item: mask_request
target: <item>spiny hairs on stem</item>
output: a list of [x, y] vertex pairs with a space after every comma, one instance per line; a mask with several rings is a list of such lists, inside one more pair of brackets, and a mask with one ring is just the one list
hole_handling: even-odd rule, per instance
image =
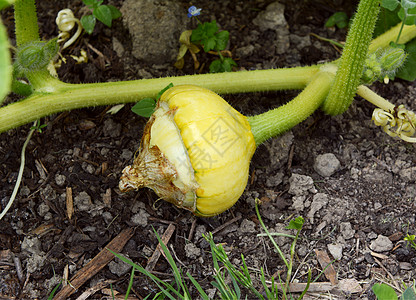
[[350, 105], [360, 83], [365, 61], [379, 11], [379, 0], [362, 0], [358, 7], [356, 16], [353, 21], [351, 28], [348, 35], [343, 53], [341, 57], [338, 70], [336, 74], [335, 79], [328, 96], [323, 105], [321, 110], [330, 115], [335, 115], [342, 114]]

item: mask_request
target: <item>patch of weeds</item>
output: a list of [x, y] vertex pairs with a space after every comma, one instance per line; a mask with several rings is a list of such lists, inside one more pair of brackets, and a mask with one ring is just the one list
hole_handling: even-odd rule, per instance
[[337, 12], [335, 13], [329, 17], [325, 24], [325, 27], [332, 27], [336, 26], [337, 27], [340, 29], [347, 27], [349, 23], [349, 19], [346, 13], [344, 12]]
[[98, 20], [110, 28], [112, 25], [112, 20], [119, 18], [121, 16], [121, 12], [114, 6], [110, 5], [103, 5], [103, 0], [83, 0], [83, 2], [86, 6], [92, 10], [92, 14], [84, 16], [80, 20], [83, 27], [87, 33], [91, 34], [95, 28], [96, 20]]
[[414, 285], [407, 287], [404, 283], [404, 290], [402, 294], [399, 299], [394, 289], [390, 286], [384, 283], [379, 284], [379, 283], [373, 285], [372, 290], [376, 296], [378, 300], [398, 300], [396, 299], [405, 300], [416, 300], [416, 292], [415, 283], [412, 284]]
[[[184, 64], [184, 57], [187, 51], [189, 51], [193, 57], [195, 69], [199, 69], [199, 63], [195, 54], [199, 52], [201, 47], [205, 53], [208, 53], [218, 55], [219, 59], [212, 61], [209, 67], [211, 73], [231, 72], [232, 68], [237, 66], [236, 62], [231, 57], [231, 52], [225, 50], [229, 40], [229, 32], [226, 30], [220, 30], [215, 20], [203, 23], [196, 17], [200, 15], [201, 9], [194, 6], [191, 6], [188, 10], [188, 17], [190, 18], [194, 17], [198, 23], [197, 28], [193, 30], [188, 30], [183, 32], [180, 37], [180, 42], [181, 44], [175, 65], [179, 69], [183, 68]], [[227, 54], [230, 57], [226, 57]]]
[[[273, 238], [280, 233], [270, 233], [267, 229], [262, 220], [258, 209], [259, 199], [256, 202], [256, 214], [265, 233], [258, 236], [268, 236], [279, 255], [287, 267], [286, 280], [284, 283], [281, 277], [267, 279], [263, 268], [260, 269], [260, 280], [262, 284], [263, 292], [259, 291], [255, 286], [253, 282], [254, 273], [250, 272], [243, 254], [241, 254], [242, 266], [238, 267], [231, 263], [222, 245], [214, 242], [212, 232], [204, 236], [210, 246], [213, 263], [213, 280], [211, 284], [218, 291], [220, 299], [243, 299], [241, 287], [247, 290], [258, 299], [279, 299], [279, 295], [286, 299], [293, 299], [293, 295], [290, 294], [289, 285], [292, 273], [295, 251], [295, 246], [299, 237], [304, 221], [303, 217], [298, 217], [290, 221], [286, 228], [296, 230], [296, 235], [280, 234], [293, 239], [290, 249], [290, 258], [287, 259]], [[141, 266], [122, 256], [109, 250], [117, 257], [126, 263], [132, 266], [132, 270], [126, 295], [127, 298], [133, 284], [134, 273], [138, 271], [148, 277], [156, 284], [160, 291], [153, 295], [148, 295], [145, 299], [161, 299], [159, 297], [173, 299], [192, 299], [189, 286], [189, 281], [195, 287], [202, 299], [207, 300], [210, 298], [203, 288], [189, 272], [184, 273], [176, 264], [170, 252], [154, 229], [154, 232], [168, 261], [174, 276], [174, 284], [170, 284], [159, 278]], [[302, 299], [306, 292], [311, 281], [311, 272], [309, 269], [308, 276], [308, 283], [305, 289], [297, 299]]]

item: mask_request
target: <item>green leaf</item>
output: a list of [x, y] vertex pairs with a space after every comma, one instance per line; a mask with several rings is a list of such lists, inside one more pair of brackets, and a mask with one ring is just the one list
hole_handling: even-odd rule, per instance
[[106, 5], [102, 5], [98, 7], [93, 11], [93, 15], [100, 21], [104, 24], [109, 27], [111, 27], [112, 23], [112, 12], [110, 8]]
[[210, 64], [209, 68], [211, 73], [215, 73], [230, 72], [232, 71], [232, 67], [237, 65], [234, 60], [233, 60], [230, 58], [223, 58], [223, 60], [219, 59], [215, 60]]
[[205, 22], [204, 25], [204, 31], [206, 32], [207, 36], [214, 36], [215, 34], [218, 30], [219, 29], [217, 25], [215, 20], [211, 21], [213, 22]]
[[6, 30], [3, 24], [0, 19], [0, 79], [1, 77], [0, 84], [0, 102], [1, 104], [6, 95], [10, 92], [12, 79], [12, 72], [11, 59], [9, 49], [9, 44], [7, 36]]
[[202, 41], [202, 43], [204, 46], [204, 50], [205, 52], [209, 52], [209, 51], [214, 49], [216, 45], [216, 41], [215, 37], [211, 37], [209, 38], [208, 38]]
[[336, 12], [328, 18], [327, 22], [325, 23], [325, 27], [332, 27], [336, 26], [339, 28], [344, 28], [348, 26], [348, 17], [346, 13], [344, 12]]
[[391, 11], [394, 11], [397, 7], [399, 5], [399, 1], [397, 0], [382, 0], [381, 5], [383, 7]]
[[216, 41], [216, 43], [215, 50], [218, 51], [224, 50], [227, 46], [229, 38], [229, 32], [225, 30], [220, 32], [215, 35]]
[[206, 22], [202, 24], [198, 24], [198, 25], [196, 29], [192, 31], [191, 40], [192, 43], [204, 45], [204, 51], [207, 52], [215, 48], [216, 44], [216, 39], [215, 35], [218, 30], [218, 26], [216, 24], [215, 20], [211, 22]]
[[156, 98], [157, 102], [158, 101], [163, 93], [170, 88], [174, 86], [173, 83], [171, 83], [168, 85], [159, 92]]
[[400, 298], [400, 300], [416, 300], [416, 295], [414, 291], [413, 290], [412, 286], [409, 287], [405, 289], [407, 290], [405, 290]]
[[1, 10], [13, 4], [14, 2], [14, 0], [0, 0], [0, 10]]
[[413, 39], [413, 40], [407, 43], [405, 49], [405, 51], [408, 55], [403, 67], [397, 72], [396, 77], [398, 77], [402, 79], [410, 81], [414, 81], [416, 78], [416, 39]]
[[108, 5], [106, 6], [110, 9], [112, 18], [113, 20], [119, 18], [121, 15], [121, 13], [119, 9], [112, 5]]
[[403, 22], [407, 25], [414, 25], [416, 20], [416, 7], [409, 9], [408, 8], [407, 15], [406, 16], [405, 12], [404, 8], [402, 7], [399, 12], [398, 14], [399, 18], [403, 21], [405, 19], [405, 22]]
[[378, 300], [397, 300], [398, 298], [393, 288], [385, 284], [379, 284], [377, 283], [373, 285], [372, 289]]
[[388, 30], [397, 24], [401, 22], [400, 17], [399, 19], [398, 14], [399, 8], [395, 9], [397, 10], [391, 11], [385, 8], [382, 8], [374, 30], [373, 37], [374, 38], [380, 35]]
[[290, 229], [301, 230], [304, 223], [304, 219], [300, 216], [295, 219], [292, 219], [289, 223], [289, 224], [286, 228], [286, 229]]
[[205, 33], [203, 29], [203, 28], [202, 24], [198, 24], [197, 28], [192, 31], [191, 38], [190, 37], [191, 42], [195, 43], [199, 43], [202, 39]]
[[145, 117], [150, 117], [154, 111], [154, 110], [156, 106], [156, 102], [154, 99], [150, 98], [144, 98], [133, 106], [131, 109], [133, 112], [140, 116]]
[[93, 9], [95, 9], [99, 5], [97, 1], [95, 0], [82, 0], [84, 4], [85, 5]]
[[92, 34], [93, 31], [96, 23], [96, 17], [93, 15], [85, 15], [87, 16], [83, 16], [80, 21], [82, 26], [88, 34]]

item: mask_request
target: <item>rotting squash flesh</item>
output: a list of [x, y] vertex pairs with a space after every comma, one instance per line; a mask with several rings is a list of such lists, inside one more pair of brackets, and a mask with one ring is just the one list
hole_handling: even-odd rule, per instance
[[192, 211], [195, 215], [208, 217], [216, 215], [228, 209], [234, 205], [244, 191], [248, 178], [250, 161], [256, 148], [255, 141], [246, 117], [239, 113], [217, 94], [207, 89], [191, 85], [180, 85], [171, 88], [164, 92], [159, 100], [155, 111], [149, 120], [145, 127], [138, 155], [131, 166], [127, 166], [123, 171], [119, 185], [121, 191], [137, 190], [142, 187], [148, 187], [155, 191], [159, 197], [180, 207]]

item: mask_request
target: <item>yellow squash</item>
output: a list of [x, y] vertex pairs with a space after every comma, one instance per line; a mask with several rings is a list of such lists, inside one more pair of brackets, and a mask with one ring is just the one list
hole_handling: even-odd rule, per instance
[[121, 192], [140, 188], [144, 186], [151, 188], [163, 199], [183, 208], [189, 209], [195, 214], [201, 216], [211, 216], [221, 213], [234, 205], [244, 191], [248, 178], [250, 160], [256, 148], [254, 139], [247, 118], [238, 112], [218, 95], [211, 91], [197, 86], [187, 85], [180, 85], [169, 89], [161, 96], [156, 109], [146, 125], [139, 152], [132, 165], [125, 168], [119, 184]]

